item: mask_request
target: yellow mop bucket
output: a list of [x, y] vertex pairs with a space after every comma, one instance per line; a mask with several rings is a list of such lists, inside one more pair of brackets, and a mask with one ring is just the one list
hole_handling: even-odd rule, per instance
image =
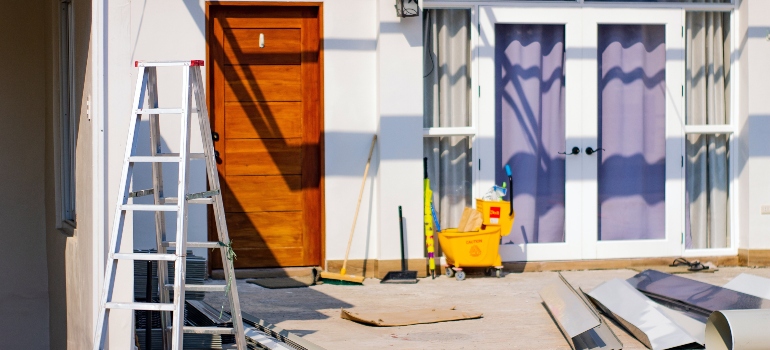
[[445, 256], [447, 264], [456, 268], [473, 267], [486, 267], [501, 266], [501, 258], [498, 251], [500, 238], [500, 228], [495, 226], [491, 226], [479, 231], [471, 232], [457, 232], [457, 229], [447, 229], [439, 233], [439, 242]]
[[446, 229], [438, 233], [439, 242], [447, 262], [446, 273], [448, 277], [452, 277], [456, 271], [458, 280], [464, 280], [465, 274], [461, 268], [468, 267], [485, 267], [494, 268], [496, 275], [501, 277], [502, 263], [499, 253], [500, 237], [509, 235], [515, 215], [510, 210], [510, 202], [504, 201], [487, 201], [477, 198], [477, 210], [482, 213], [483, 225], [479, 231], [467, 232], [459, 232], [455, 229]]

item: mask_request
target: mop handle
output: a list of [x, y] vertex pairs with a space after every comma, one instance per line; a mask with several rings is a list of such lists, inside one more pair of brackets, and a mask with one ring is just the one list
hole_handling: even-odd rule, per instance
[[512, 173], [509, 165], [505, 164], [505, 170], [508, 177], [509, 185], [509, 191], [510, 209], [509, 216], [513, 216], [513, 192], [512, 177]]

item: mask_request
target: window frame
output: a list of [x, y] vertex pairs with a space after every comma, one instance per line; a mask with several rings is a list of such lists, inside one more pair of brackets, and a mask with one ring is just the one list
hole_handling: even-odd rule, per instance
[[[423, 10], [452, 9], [465, 9], [470, 10], [471, 21], [470, 28], [471, 37], [469, 70], [471, 90], [471, 98], [469, 111], [470, 115], [470, 125], [465, 127], [435, 127], [423, 128], [423, 139], [430, 138], [437, 138], [451, 136], [461, 136], [468, 137], [470, 141], [472, 168], [472, 187], [472, 198], [476, 198], [481, 196], [481, 191], [478, 187], [478, 175], [479, 170], [477, 154], [478, 146], [478, 141], [476, 136], [478, 132], [478, 104], [480, 87], [478, 81], [478, 49], [477, 51], [479, 37], [478, 28], [478, 6], [465, 4], [445, 4], [434, 6], [430, 4], [423, 4]], [[471, 200], [473, 207], [475, 207], [475, 201]]]
[[[740, 85], [740, 65], [738, 61], [738, 40], [739, 16], [737, 16], [738, 5], [734, 3], [729, 5], [729, 9], [725, 6], [710, 6], [694, 9], [685, 9], [685, 12], [730, 12], [730, 56], [731, 84], [729, 92], [730, 106], [728, 123], [720, 125], [688, 125], [683, 121], [684, 136], [696, 134], [705, 135], [725, 134], [728, 138], [728, 150], [737, 150], [736, 136], [738, 132], [738, 122], [739, 108], [738, 89]], [[730, 217], [730, 247], [724, 248], [683, 248], [682, 257], [734, 255], [738, 253], [740, 223], [734, 218], [738, 217], [739, 195], [739, 185], [736, 180], [737, 155], [731, 154], [728, 160], [728, 185]], [[687, 174], [683, 168], [683, 177], [685, 182]], [[725, 4], [711, 4], [715, 5], [727, 5]], [[684, 243], [684, 233], [683, 231], [683, 245]]]
[[[471, 10], [471, 81], [472, 89], [471, 110], [471, 125], [467, 127], [435, 127], [423, 129], [423, 137], [458, 136], [470, 136], [472, 147], [475, 151], [473, 155], [473, 198], [482, 195], [479, 180], [480, 163], [478, 155], [482, 151], [478, 145], [479, 105], [479, 98], [481, 87], [478, 80], [479, 72], [478, 50], [479, 46], [479, 6], [551, 7], [555, 9], [575, 7], [606, 7], [635, 9], [640, 8], [674, 8], [683, 9], [683, 22], [686, 26], [686, 13], [699, 11], [712, 12], [730, 12], [730, 20], [731, 50], [730, 57], [731, 77], [729, 123], [722, 125], [686, 125], [682, 119], [683, 137], [690, 134], [729, 134], [728, 148], [733, 150], [737, 150], [738, 118], [740, 112], [739, 95], [741, 67], [738, 59], [739, 39], [738, 30], [740, 26], [738, 13], [739, 4], [734, 0], [729, 3], [633, 2], [614, 1], [600, 2], [588, 2], [584, 0], [564, 1], [499, 0], [423, 0], [422, 9], [463, 8]], [[737, 220], [740, 200], [740, 190], [736, 178], [737, 156], [732, 155], [729, 160], [730, 220], [730, 248], [689, 249], [682, 247], [681, 255], [685, 257], [737, 255], [740, 233], [740, 226]], [[686, 181], [683, 168], [682, 173], [682, 182]], [[684, 192], [686, 186], [682, 186]], [[686, 195], [682, 193], [682, 199]]]
[[74, 79], [75, 65], [75, 52], [74, 7], [73, 0], [59, 0], [59, 59], [58, 63], [59, 75], [59, 113], [55, 125], [56, 132], [57, 162], [57, 227], [62, 233], [72, 236], [77, 226], [76, 199], [76, 153], [77, 133], [76, 102], [74, 97], [75, 85]]

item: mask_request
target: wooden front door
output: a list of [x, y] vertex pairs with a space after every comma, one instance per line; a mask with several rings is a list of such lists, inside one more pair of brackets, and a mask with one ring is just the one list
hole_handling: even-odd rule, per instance
[[[310, 266], [320, 265], [322, 257], [322, 183], [321, 134], [322, 130], [319, 7], [293, 6], [256, 6], [252, 5], [209, 5], [208, 9], [209, 99], [209, 106], [215, 140], [214, 146], [219, 155], [218, 169], [222, 185], [227, 224], [237, 257], [235, 268]], [[215, 227], [210, 219], [209, 238], [216, 240]], [[215, 257], [210, 258], [213, 268], [221, 268], [221, 260]]]

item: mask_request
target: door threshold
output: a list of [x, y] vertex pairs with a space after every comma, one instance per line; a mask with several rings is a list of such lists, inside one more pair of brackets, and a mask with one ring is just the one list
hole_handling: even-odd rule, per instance
[[[323, 270], [320, 267], [311, 266], [307, 267], [294, 267], [260, 268], [235, 269], [235, 275], [236, 279], [255, 278], [295, 277], [300, 276], [305, 276], [309, 274], [313, 274], [314, 270], [319, 271]], [[210, 279], [225, 280], [224, 272], [222, 269], [211, 269]]]

